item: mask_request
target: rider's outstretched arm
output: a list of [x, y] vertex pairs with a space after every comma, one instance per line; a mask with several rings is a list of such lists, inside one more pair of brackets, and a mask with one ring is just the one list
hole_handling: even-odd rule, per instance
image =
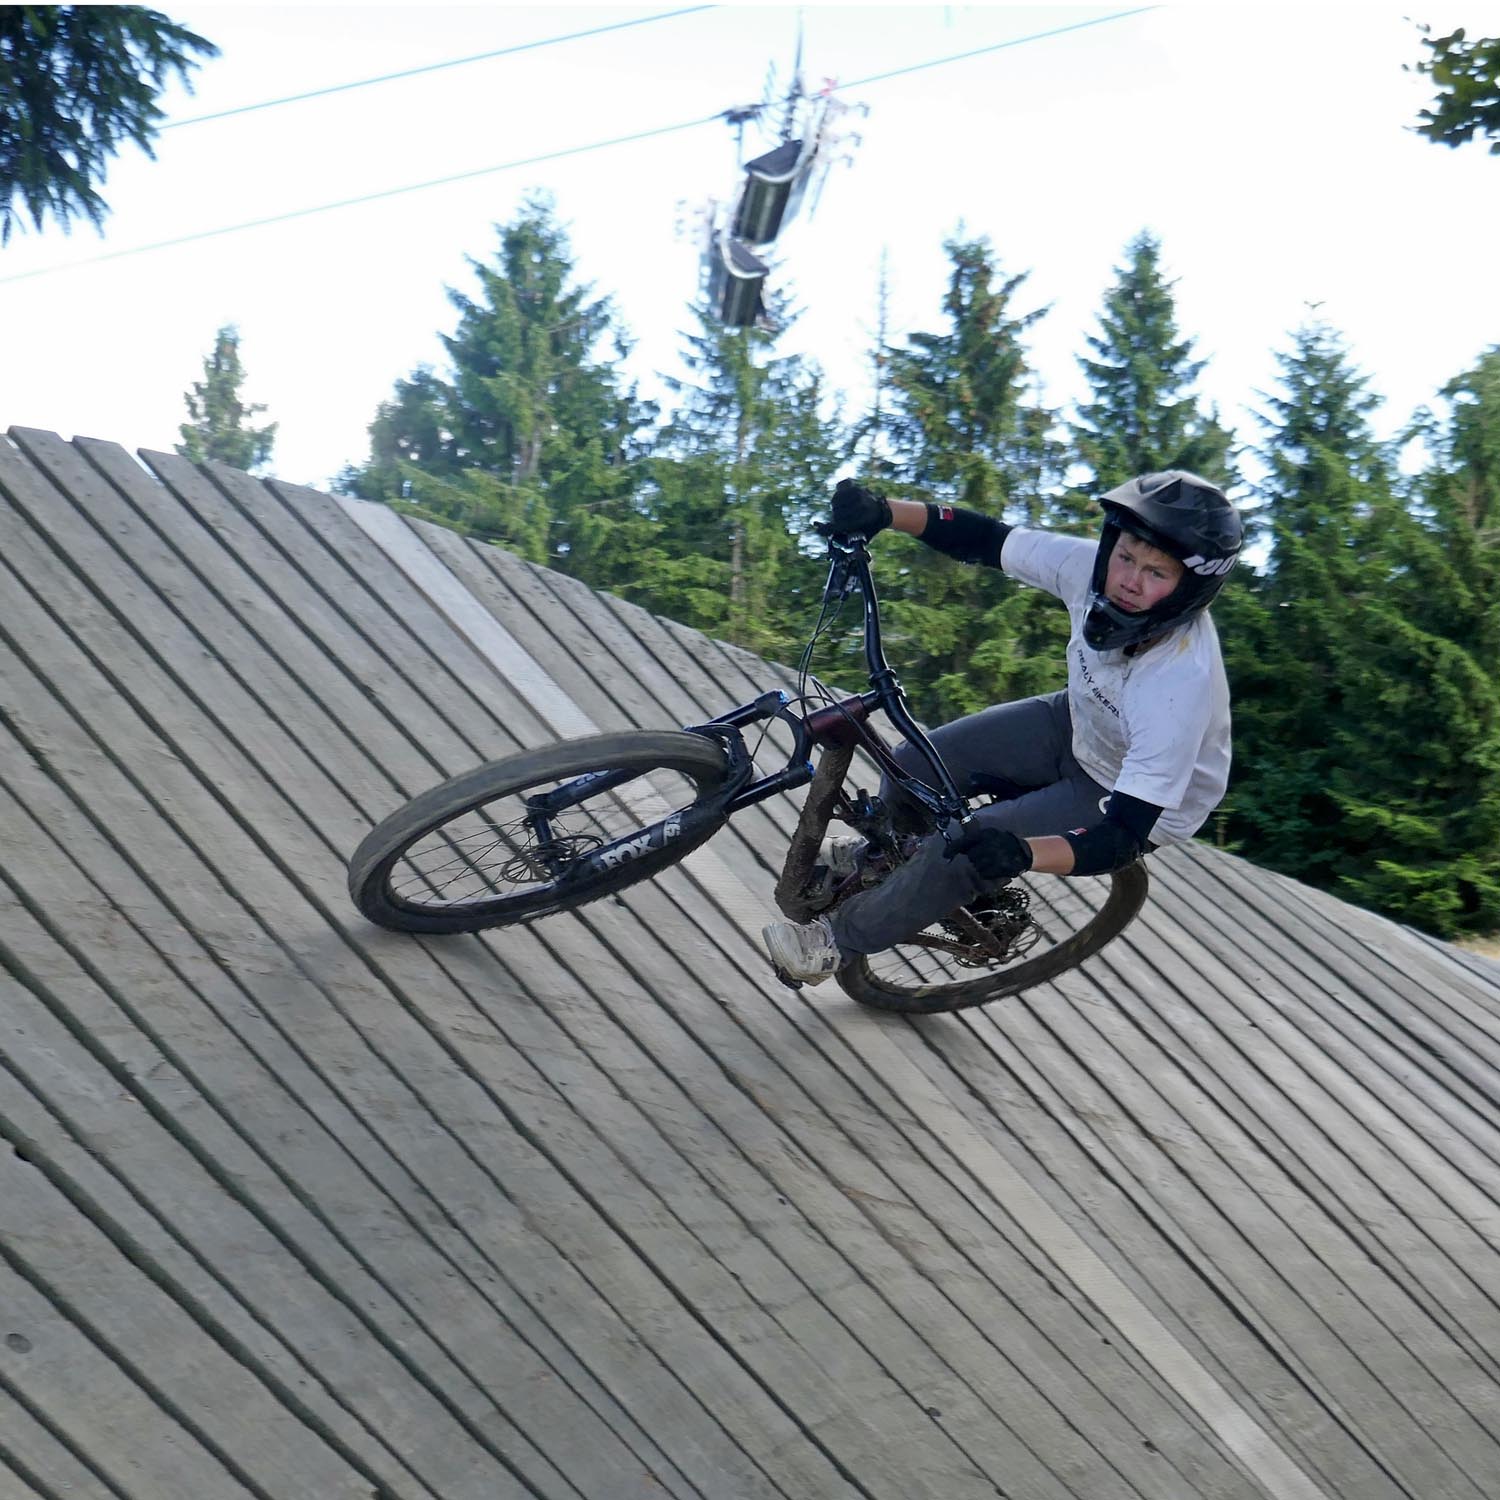
[[888, 501], [891, 513], [893, 529], [920, 538], [927, 524], [927, 508], [925, 503], [907, 500], [895, 499]]
[[927, 545], [958, 561], [999, 568], [1004, 540], [1014, 528], [1009, 523], [964, 508], [911, 501], [890, 501], [892, 527], [919, 538]]
[[1039, 874], [1068, 875], [1074, 873], [1075, 857], [1073, 847], [1067, 838], [1062, 836], [1043, 836], [1026, 839], [1032, 854], [1031, 870]]

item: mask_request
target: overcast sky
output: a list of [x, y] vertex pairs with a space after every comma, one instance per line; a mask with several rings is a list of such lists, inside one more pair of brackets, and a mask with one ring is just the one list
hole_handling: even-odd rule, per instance
[[[1076, 363], [1127, 242], [1144, 227], [1161, 236], [1183, 327], [1210, 362], [1200, 387], [1247, 440], [1289, 334], [1315, 303], [1387, 400], [1387, 432], [1500, 339], [1500, 161], [1477, 143], [1453, 152], [1411, 132], [1431, 87], [1401, 67], [1422, 54], [1414, 21], [1500, 36], [1500, 5], [1200, 5], [1146, 8], [1061, 6], [721, 6], [390, 82], [165, 130], [154, 162], [129, 146], [110, 168], [105, 229], [26, 229], [0, 255], [0, 422], [169, 450], [218, 326], [239, 325], [250, 396], [280, 425], [271, 471], [318, 486], [367, 452], [366, 426], [395, 381], [421, 363], [443, 364], [438, 336], [456, 321], [444, 288], [474, 289], [466, 258], [486, 259], [528, 191], [549, 190], [571, 235], [581, 276], [612, 297], [637, 343], [629, 368], [650, 394], [675, 363], [698, 275], [698, 243], [678, 225], [738, 181], [734, 136], [717, 121], [522, 167], [508, 163], [703, 119], [761, 98], [769, 72], [788, 80], [801, 30], [804, 77], [837, 80], [855, 134], [815, 209], [782, 238], [776, 274], [807, 310], [786, 345], [815, 356], [854, 409], [863, 401], [881, 254], [888, 256], [892, 335], [941, 327], [946, 235], [989, 235], [1007, 272], [1028, 272], [1019, 307], [1051, 307], [1030, 338], [1047, 400], [1062, 405], [1083, 392]], [[165, 98], [170, 122], [670, 11], [658, 7], [167, 5], [167, 12], [219, 45], [222, 55]], [[355, 206], [300, 213], [373, 194]]]

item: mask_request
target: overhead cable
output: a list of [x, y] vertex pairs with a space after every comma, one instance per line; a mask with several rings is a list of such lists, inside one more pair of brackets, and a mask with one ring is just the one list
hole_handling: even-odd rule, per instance
[[716, 9], [716, 5], [706, 4], [636, 18], [580, 31], [537, 40], [508, 47], [309, 91], [173, 121], [159, 127], [159, 134], [174, 129], [407, 78], [468, 64], [589, 38], [611, 32]]
[[838, 82], [832, 91], [842, 92], [847, 89], [861, 88], [909, 74], [1081, 30], [1105, 23], [1121, 20], [1161, 8], [1161, 4], [1150, 4], [1133, 9], [1109, 14], [969, 50], [965, 52], [931, 60], [844, 83]]
[[[724, 112], [719, 113], [437, 178], [194, 233], [163, 241], [108, 252], [76, 261], [0, 277], [0, 285], [26, 280], [243, 231], [321, 214], [420, 191], [693, 129], [724, 120]], [[1162, 7], [1149, 5], [1021, 37], [856, 80], [829, 85], [829, 93], [859, 88], [992, 52], [1135, 16]]]
[[262, 227], [506, 171], [695, 128], [719, 120], [719, 114], [646, 130], [610, 139], [532, 156], [448, 176], [371, 193], [177, 237], [169, 240], [108, 252], [69, 264], [45, 267], [0, 278], [0, 285], [130, 256], [173, 247], [257, 227]]

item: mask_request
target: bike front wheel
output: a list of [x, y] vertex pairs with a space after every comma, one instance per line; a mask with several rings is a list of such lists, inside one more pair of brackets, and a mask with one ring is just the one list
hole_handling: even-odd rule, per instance
[[674, 731], [638, 731], [598, 735], [550, 745], [476, 767], [423, 793], [372, 829], [349, 860], [349, 891], [358, 909], [371, 921], [394, 930], [430, 933], [465, 932], [535, 919], [584, 904], [655, 875], [703, 844], [726, 820], [724, 789], [730, 777], [730, 756], [722, 744], [703, 735]]
[[999, 935], [1002, 956], [992, 957], [967, 937], [974, 930], [946, 922], [891, 950], [858, 958], [839, 971], [837, 981], [854, 1000], [871, 1007], [908, 1014], [933, 1014], [955, 1011], [1005, 998], [1060, 976], [1097, 952], [1123, 930], [1144, 904], [1149, 882], [1144, 864], [1140, 860], [1106, 877], [1051, 881], [1048, 898], [1014, 885], [1000, 894], [992, 911], [975, 913], [980, 925]]

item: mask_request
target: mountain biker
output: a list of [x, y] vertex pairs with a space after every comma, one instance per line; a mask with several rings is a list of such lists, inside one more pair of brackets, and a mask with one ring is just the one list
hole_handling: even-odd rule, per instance
[[[1207, 611], [1239, 553], [1244, 534], [1238, 512], [1219, 488], [1193, 473], [1178, 470], [1140, 475], [1099, 497], [1105, 518], [1098, 542], [1001, 521], [963, 508], [885, 498], [845, 479], [835, 488], [829, 532], [871, 537], [890, 526], [961, 562], [989, 566], [1059, 597], [1071, 614], [1067, 689], [981, 711], [934, 730], [930, 737], [965, 797], [994, 792], [1000, 799], [978, 810], [952, 846], [935, 832], [890, 877], [807, 923], [777, 922], [763, 929], [773, 966], [786, 978], [816, 985], [852, 959], [905, 942], [958, 907], [1030, 870], [1059, 875], [1099, 875], [1121, 868], [1160, 846], [1188, 839], [1199, 829], [1224, 795], [1230, 763], [1229, 693], [1217, 636]], [[824, 857], [839, 878], [857, 869], [864, 841], [847, 837], [828, 840]], [[903, 770], [920, 778], [925, 765], [910, 745], [894, 752]], [[888, 804], [900, 804], [900, 790], [886, 777], [880, 792]]]

